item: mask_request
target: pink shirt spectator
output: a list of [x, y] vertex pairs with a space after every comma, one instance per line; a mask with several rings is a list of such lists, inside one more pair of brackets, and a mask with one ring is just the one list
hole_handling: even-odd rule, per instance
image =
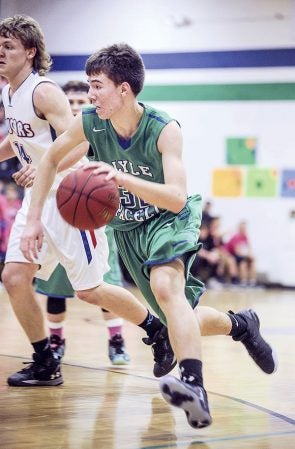
[[248, 238], [245, 234], [237, 233], [225, 244], [225, 249], [226, 247], [227, 251], [233, 255], [241, 256], [242, 257], [246, 257], [250, 255], [250, 248]]

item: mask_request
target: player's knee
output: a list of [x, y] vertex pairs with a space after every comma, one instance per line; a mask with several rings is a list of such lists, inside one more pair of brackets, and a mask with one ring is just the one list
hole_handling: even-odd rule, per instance
[[101, 304], [100, 305], [99, 295], [96, 288], [94, 289], [82, 290], [76, 291], [76, 294], [79, 299], [86, 302], [100, 306]]
[[171, 296], [171, 291], [170, 293], [169, 285], [167, 285], [167, 283], [155, 280], [155, 281], [151, 283], [151, 287], [154, 294], [156, 298], [159, 303], [164, 303], [168, 301]]
[[174, 278], [162, 272], [163, 276], [157, 276], [151, 277], [151, 288], [156, 299], [158, 303], [161, 308], [165, 308], [167, 305], [171, 304], [171, 300], [176, 297], [182, 297], [185, 288], [184, 281], [181, 277], [176, 275]]
[[23, 270], [19, 269], [15, 269], [11, 267], [8, 265], [6, 265], [2, 273], [2, 281], [5, 287], [8, 292], [12, 290], [12, 289], [31, 281], [32, 280]]
[[87, 290], [79, 290], [81, 291], [76, 291], [76, 294], [79, 299], [84, 301], [89, 302], [89, 291]]

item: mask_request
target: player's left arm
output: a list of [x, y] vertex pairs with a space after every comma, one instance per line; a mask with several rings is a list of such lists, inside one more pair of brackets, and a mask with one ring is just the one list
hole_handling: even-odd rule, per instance
[[[173, 206], [176, 207], [176, 212], [178, 212], [184, 207], [187, 200], [187, 187], [186, 172], [182, 158], [183, 146], [183, 142], [182, 133], [179, 125], [176, 121], [172, 121], [164, 128], [158, 140], [158, 147], [159, 151], [162, 155], [162, 159], [165, 183], [165, 185], [169, 188]], [[172, 210], [171, 207], [164, 207], [169, 210]]]
[[185, 169], [182, 160], [182, 134], [179, 125], [174, 121], [167, 124], [163, 129], [158, 140], [158, 150], [162, 155], [162, 159], [165, 183], [163, 184], [150, 182], [129, 174], [118, 171], [106, 164], [100, 162], [94, 163], [90, 162], [89, 166], [98, 166], [96, 173], [108, 171], [107, 179], [114, 178], [119, 186], [122, 186], [148, 203], [155, 205], [161, 208], [169, 210], [175, 213], [179, 213], [185, 205], [187, 199], [186, 178]]

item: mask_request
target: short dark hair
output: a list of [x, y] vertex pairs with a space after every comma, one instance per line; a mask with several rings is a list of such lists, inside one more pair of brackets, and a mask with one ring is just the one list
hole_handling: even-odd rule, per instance
[[105, 74], [117, 85], [127, 81], [136, 97], [139, 94], [143, 88], [145, 75], [145, 67], [142, 59], [138, 52], [128, 45], [124, 43], [116, 44], [104, 48], [96, 52], [87, 59], [85, 69], [88, 76], [101, 73]]
[[78, 80], [71, 80], [64, 84], [62, 88], [65, 93], [72, 92], [84, 92], [88, 93], [89, 89], [89, 85], [85, 82]]
[[44, 36], [40, 26], [32, 17], [24, 15], [15, 15], [15, 16], [4, 19], [0, 21], [0, 36], [8, 38], [13, 37], [21, 41], [25, 49], [36, 48], [36, 53], [33, 60], [33, 68], [41, 75], [43, 75], [50, 70], [52, 64], [52, 60], [49, 54], [46, 50]]

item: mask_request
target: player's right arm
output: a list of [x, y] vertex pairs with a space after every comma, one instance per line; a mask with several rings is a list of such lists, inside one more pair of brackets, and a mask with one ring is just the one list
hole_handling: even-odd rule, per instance
[[82, 121], [82, 114], [75, 117], [68, 130], [62, 134], [54, 141], [52, 146], [43, 156], [38, 167], [32, 190], [32, 194], [30, 206], [27, 216], [27, 225], [21, 239], [20, 247], [25, 257], [32, 263], [37, 258], [38, 253], [41, 249], [43, 241], [43, 230], [41, 220], [42, 210], [47, 196], [54, 181], [57, 172], [58, 166], [62, 160], [76, 147], [81, 144], [86, 140], [84, 133]]

